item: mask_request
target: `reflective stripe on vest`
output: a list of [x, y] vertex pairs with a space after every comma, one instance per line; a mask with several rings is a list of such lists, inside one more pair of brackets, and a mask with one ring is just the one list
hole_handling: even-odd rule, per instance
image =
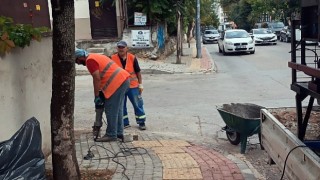
[[100, 78], [102, 78], [110, 67], [111, 67], [112, 64], [114, 64], [114, 62], [109, 62], [100, 74]]
[[135, 73], [136, 72], [131, 72], [130, 75], [130, 82], [133, 81], [138, 81], [138, 79]]
[[[109, 85], [115, 77], [122, 69], [123, 68], [118, 67], [115, 72], [112, 73], [112, 74], [106, 83], [103, 87], [102, 90], [105, 91], [108, 87]], [[107, 65], [108, 66], [110, 63]]]

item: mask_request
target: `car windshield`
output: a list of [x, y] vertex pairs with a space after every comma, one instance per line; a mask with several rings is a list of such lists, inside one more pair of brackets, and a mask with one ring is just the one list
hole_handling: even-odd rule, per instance
[[218, 34], [218, 31], [216, 30], [212, 30], [208, 31], [205, 31], [205, 34]]
[[269, 30], [265, 29], [257, 29], [252, 32], [255, 34], [270, 34], [271, 32]]
[[273, 23], [270, 25], [274, 28], [283, 28], [284, 26], [285, 25], [281, 22], [276, 22], [278, 23]]
[[230, 32], [226, 32], [225, 38], [229, 39], [230, 38], [248, 38], [249, 36], [249, 34], [245, 31], [232, 31]]

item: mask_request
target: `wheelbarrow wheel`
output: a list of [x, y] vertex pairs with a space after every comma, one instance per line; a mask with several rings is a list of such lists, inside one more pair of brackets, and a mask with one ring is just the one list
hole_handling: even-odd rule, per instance
[[240, 133], [236, 132], [235, 131], [231, 132], [226, 131], [226, 135], [231, 144], [236, 145], [238, 145], [239, 144], [241, 140], [240, 139]]

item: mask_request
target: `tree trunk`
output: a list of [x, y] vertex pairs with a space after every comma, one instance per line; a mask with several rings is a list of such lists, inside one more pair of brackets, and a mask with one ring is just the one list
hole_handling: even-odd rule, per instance
[[180, 17], [180, 24], [181, 28], [180, 26], [181, 32], [180, 30], [181, 36], [181, 44], [180, 42], [181, 50], [181, 56], [183, 56], [184, 55], [183, 50], [184, 35], [184, 17], [182, 14]]
[[74, 102], [75, 80], [75, 64], [74, 60], [75, 42], [74, 35], [75, 31], [74, 22], [74, 0], [55, 1], [52, 1], [53, 33], [52, 39], [53, 45], [53, 54], [52, 65], [53, 71], [52, 88], [51, 111], [52, 160], [53, 170], [53, 178], [57, 180], [68, 179], [76, 180], [80, 179], [80, 173], [75, 151], [74, 128]]
[[181, 24], [180, 17], [181, 19], [181, 14], [179, 10], [177, 10], [177, 51], [176, 64], [181, 64], [181, 48], [182, 50], [181, 45], [181, 26], [180, 22]]
[[193, 32], [194, 26], [195, 24], [193, 20], [191, 21], [189, 21], [187, 32], [187, 42], [189, 46], [190, 49], [190, 42], [193, 36]]

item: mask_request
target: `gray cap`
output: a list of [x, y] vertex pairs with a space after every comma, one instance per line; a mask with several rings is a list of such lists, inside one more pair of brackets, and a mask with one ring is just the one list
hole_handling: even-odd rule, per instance
[[117, 44], [117, 46], [127, 47], [127, 43], [126, 42], [121, 40], [121, 42], [120, 40]]

